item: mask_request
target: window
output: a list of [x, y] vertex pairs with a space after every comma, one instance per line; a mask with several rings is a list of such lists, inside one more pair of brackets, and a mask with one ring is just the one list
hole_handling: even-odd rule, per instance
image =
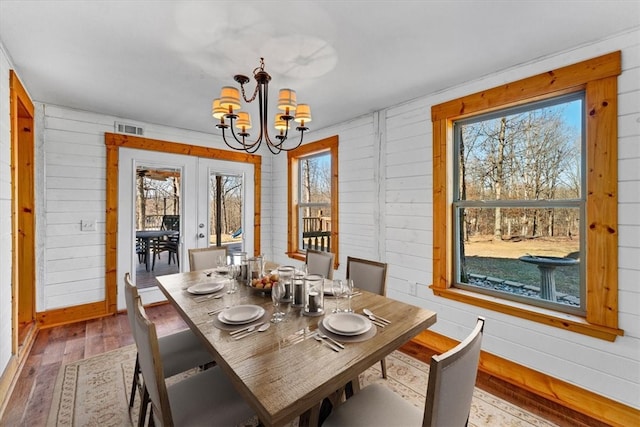
[[288, 199], [289, 225], [288, 256], [298, 259], [305, 259], [307, 249], [329, 251], [334, 253], [337, 267], [338, 251], [338, 136], [304, 145], [288, 153], [289, 195]]
[[584, 209], [582, 155], [583, 151], [583, 91], [573, 94], [512, 109], [502, 110], [454, 122], [454, 149], [455, 157], [453, 207], [453, 220], [455, 282], [454, 286], [525, 303], [584, 316], [584, 275], [580, 273], [580, 260]]
[[[433, 291], [436, 295], [553, 326], [611, 341], [624, 332], [618, 329], [617, 274], [617, 77], [620, 73], [620, 51], [437, 105], [432, 108], [434, 183]], [[500, 257], [490, 243], [478, 244], [479, 235], [498, 242], [523, 246], [521, 253]], [[556, 252], [543, 252], [534, 242], [547, 238]], [[564, 265], [541, 265], [544, 254], [551, 258]], [[536, 295], [521, 295], [513, 286], [532, 290]], [[552, 272], [557, 286], [554, 294], [549, 282]]]

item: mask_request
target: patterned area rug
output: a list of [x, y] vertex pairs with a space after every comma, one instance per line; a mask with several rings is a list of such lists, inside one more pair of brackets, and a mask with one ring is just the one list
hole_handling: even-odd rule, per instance
[[[123, 348], [62, 366], [56, 381], [53, 400], [48, 420], [47, 426], [111, 426], [115, 427], [136, 425], [131, 420], [137, 420], [139, 398], [136, 398], [136, 406], [130, 416], [128, 409], [128, 397], [135, 360], [135, 346], [128, 346]], [[424, 404], [429, 369], [428, 365], [400, 352], [393, 352], [387, 359], [388, 380], [381, 379], [379, 362], [360, 376], [362, 386], [375, 382], [383, 384], [413, 403], [416, 407], [423, 408]], [[469, 426], [552, 426], [556, 425], [479, 389], [475, 390], [470, 416]], [[257, 426], [257, 418], [246, 421], [243, 426]], [[168, 383], [178, 381], [189, 373], [168, 379]], [[297, 422], [293, 422], [291, 427], [297, 426]]]

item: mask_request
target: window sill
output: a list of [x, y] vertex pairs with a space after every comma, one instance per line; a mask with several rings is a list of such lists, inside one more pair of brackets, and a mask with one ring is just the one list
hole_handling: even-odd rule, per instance
[[296, 260], [303, 261], [303, 263], [306, 259], [306, 255], [305, 253], [297, 252], [291, 252], [287, 253], [288, 257]]
[[517, 317], [600, 339], [612, 342], [617, 338], [615, 337], [624, 335], [624, 331], [620, 329], [606, 327], [589, 323], [583, 318], [546, 309], [506, 300], [486, 295], [479, 294], [459, 289], [441, 289], [437, 288], [432, 285], [431, 288], [436, 296], [442, 297]]

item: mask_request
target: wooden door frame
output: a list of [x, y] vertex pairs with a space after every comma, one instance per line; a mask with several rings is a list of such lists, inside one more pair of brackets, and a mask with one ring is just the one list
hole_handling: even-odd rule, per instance
[[11, 128], [11, 176], [12, 210], [12, 298], [13, 302], [12, 313], [12, 352], [15, 354], [22, 343], [18, 342], [19, 323], [29, 323], [34, 322], [36, 317], [35, 300], [35, 228], [34, 139], [34, 105], [14, 70], [10, 70], [10, 106]]
[[117, 245], [118, 223], [118, 174], [119, 148], [127, 148], [162, 152], [183, 155], [219, 160], [253, 164], [254, 168], [254, 255], [260, 254], [261, 214], [261, 156], [257, 155], [179, 143], [127, 135], [105, 133], [105, 144], [107, 149], [106, 164], [107, 171], [106, 188], [106, 224], [105, 228], [106, 240], [105, 284], [106, 296], [103, 307], [107, 314], [117, 313]]
[[[11, 261], [11, 356], [4, 371], [0, 377], [0, 396], [5, 396], [0, 402], [0, 417], [3, 412], [21, 368], [26, 360], [37, 333], [35, 298], [35, 190], [34, 143], [35, 139], [34, 116], [34, 105], [14, 70], [9, 71], [10, 99], [10, 137], [11, 214], [11, 242], [12, 246]], [[25, 324], [21, 334], [20, 326], [21, 322]]]

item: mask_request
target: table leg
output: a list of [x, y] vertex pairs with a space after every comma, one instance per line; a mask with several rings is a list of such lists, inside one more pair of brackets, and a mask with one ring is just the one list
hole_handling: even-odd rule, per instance
[[147, 272], [151, 271], [150, 270], [149, 263], [151, 251], [150, 248], [150, 238], [145, 238], [145, 252], [146, 250], [145, 257], [145, 267]]

